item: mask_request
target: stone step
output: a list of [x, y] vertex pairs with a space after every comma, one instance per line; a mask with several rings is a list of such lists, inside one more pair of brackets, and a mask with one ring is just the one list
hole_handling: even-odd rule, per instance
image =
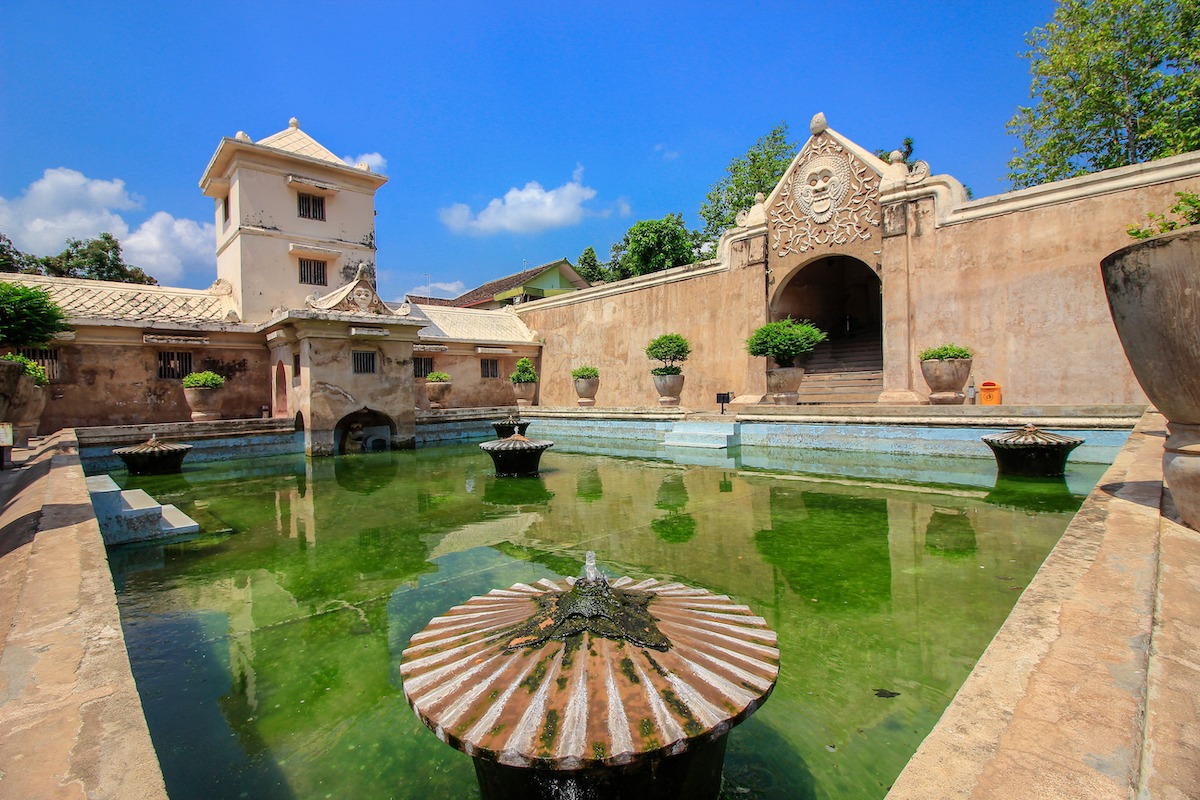
[[158, 528], [160, 534], [164, 536], [170, 536], [195, 533], [199, 532], [199, 524], [172, 504], [162, 505]]
[[137, 489], [120, 491], [120, 516], [131, 520], [145, 517], [160, 518], [163, 507], [156, 500], [143, 490]]
[[675, 423], [664, 438], [664, 445], [670, 447], [687, 447], [720, 449], [741, 444], [735, 423], [705, 422], [691, 422], [681, 421]]
[[798, 405], [817, 405], [821, 404], [838, 405], [848, 405], [877, 404], [881, 392], [876, 390], [871, 392], [835, 392], [819, 395], [808, 395], [800, 393]]

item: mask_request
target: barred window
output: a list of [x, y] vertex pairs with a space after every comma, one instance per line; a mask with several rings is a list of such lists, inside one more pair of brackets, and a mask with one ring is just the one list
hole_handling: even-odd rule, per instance
[[230, 194], [225, 194], [222, 205], [223, 209], [223, 219], [227, 224], [230, 220]]
[[373, 351], [352, 351], [353, 374], [372, 374], [376, 372], [376, 353]]
[[499, 378], [499, 359], [481, 359], [481, 378]]
[[48, 380], [53, 383], [59, 381], [59, 349], [30, 348], [20, 348], [16, 352], [40, 365], [45, 371]]
[[191, 352], [175, 352], [163, 351], [158, 353], [158, 379], [181, 379], [193, 371], [193, 358]]
[[327, 262], [322, 260], [318, 260], [303, 258], [299, 258], [299, 282], [302, 284], [327, 286]]
[[294, 384], [299, 382], [301, 378], [301, 367], [300, 356], [298, 353], [294, 353], [292, 359], [292, 379]]
[[322, 196], [300, 193], [298, 196], [298, 217], [312, 220], [325, 221], [325, 198]]
[[426, 378], [433, 370], [433, 357], [414, 357], [413, 361], [414, 365], [414, 377], [419, 378]]

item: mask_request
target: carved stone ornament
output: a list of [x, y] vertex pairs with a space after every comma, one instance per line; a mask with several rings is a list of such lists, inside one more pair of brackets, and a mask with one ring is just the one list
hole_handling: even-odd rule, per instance
[[781, 256], [791, 253], [803, 253], [818, 245], [843, 245], [855, 239], [869, 240], [872, 228], [880, 226], [878, 198], [878, 175], [852, 153], [823, 131], [811, 138], [802, 152], [804, 156], [790, 175], [785, 178], [779, 199], [769, 211], [771, 230], [771, 247]]
[[[394, 315], [395, 313], [382, 302], [361, 269], [355, 281], [323, 297], [315, 298], [311, 296], [305, 300], [309, 307], [317, 310], [346, 312], [360, 314]], [[402, 310], [401, 315], [406, 315]]]

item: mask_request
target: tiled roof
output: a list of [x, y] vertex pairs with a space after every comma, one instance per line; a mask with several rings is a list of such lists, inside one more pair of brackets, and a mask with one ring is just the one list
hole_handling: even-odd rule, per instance
[[411, 303], [421, 305], [444, 306], [455, 306], [455, 300], [451, 299], [425, 296], [421, 296], [410, 294], [405, 298]]
[[301, 130], [298, 126], [298, 122], [293, 117], [292, 124], [284, 130], [256, 142], [257, 144], [333, 163], [343, 167], [347, 166], [345, 162]]
[[0, 280], [41, 288], [73, 319], [107, 319], [139, 321], [206, 322], [237, 322], [230, 291], [195, 290], [112, 282], [18, 274], [4, 274]]
[[523, 285], [549, 269], [563, 263], [566, 259], [560, 259], [511, 275], [488, 282], [454, 299], [453, 306], [468, 307], [475, 304], [489, 301], [497, 294]]
[[417, 306], [419, 310], [430, 320], [430, 325], [419, 332], [420, 340], [435, 341], [441, 339], [482, 343], [490, 342], [505, 343], [533, 343], [532, 333], [520, 318], [509, 309], [488, 310], [444, 307], [440, 306]]

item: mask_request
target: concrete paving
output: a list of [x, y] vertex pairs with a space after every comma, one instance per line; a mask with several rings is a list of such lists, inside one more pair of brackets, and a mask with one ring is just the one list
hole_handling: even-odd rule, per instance
[[73, 436], [64, 431], [16, 454], [14, 467], [0, 473], [0, 621], [5, 635], [0, 643], [0, 798], [132, 798], [158, 800], [167, 796], [129, 664], [105, 550], [85, 487]]

